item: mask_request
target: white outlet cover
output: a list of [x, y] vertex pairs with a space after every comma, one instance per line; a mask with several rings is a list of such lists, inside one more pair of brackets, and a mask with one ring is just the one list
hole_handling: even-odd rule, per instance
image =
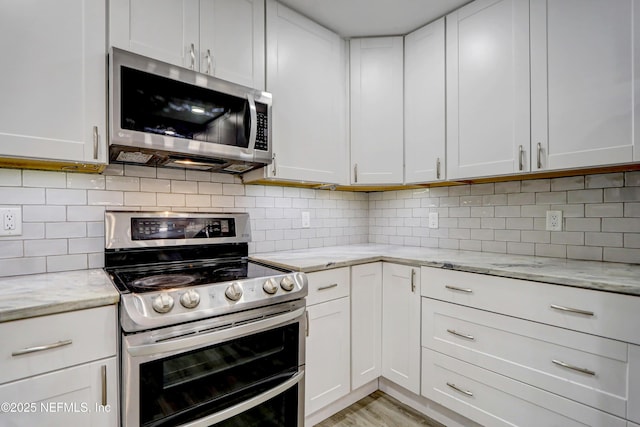
[[302, 227], [305, 228], [309, 228], [310, 226], [310, 212], [307, 211], [303, 211], [302, 214]]
[[562, 211], [546, 211], [546, 231], [562, 231]]
[[[0, 236], [9, 236], [22, 235], [22, 211], [20, 207], [0, 207]], [[6, 222], [6, 218], [9, 214], [13, 219], [13, 223], [11, 229]]]
[[431, 212], [430, 214], [429, 212], [428, 223], [428, 228], [436, 229], [439, 227], [438, 220], [438, 213], [436, 212]]

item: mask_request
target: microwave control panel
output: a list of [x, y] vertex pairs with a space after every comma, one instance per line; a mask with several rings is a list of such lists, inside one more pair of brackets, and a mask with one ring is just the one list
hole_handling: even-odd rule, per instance
[[268, 105], [258, 102], [254, 103], [256, 104], [257, 126], [255, 148], [257, 150], [268, 151], [269, 144], [268, 139], [269, 132], [268, 131]]

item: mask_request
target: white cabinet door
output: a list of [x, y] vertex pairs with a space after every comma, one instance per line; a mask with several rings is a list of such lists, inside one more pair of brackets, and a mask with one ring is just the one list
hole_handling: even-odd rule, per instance
[[55, 427], [81, 426], [94, 427], [112, 427], [118, 425], [119, 416], [118, 403], [118, 378], [116, 357], [68, 368], [10, 383], [0, 386], [0, 401], [10, 403], [9, 412], [4, 407], [0, 418], [2, 425], [17, 427], [46, 426]]
[[264, 170], [268, 178], [286, 179], [338, 184], [347, 182], [348, 149], [346, 126], [346, 44], [340, 37], [306, 18], [274, 1], [267, 1], [267, 90], [273, 94], [273, 142], [274, 162]]
[[628, 401], [630, 402], [627, 408], [627, 419], [640, 423], [640, 405], [637, 404], [640, 402], [640, 346], [633, 345], [629, 345], [629, 390]]
[[200, 0], [200, 70], [205, 73], [249, 87], [264, 90], [265, 84], [264, 36], [265, 21], [263, 0]]
[[[639, 101], [636, 85], [640, 75], [634, 50], [637, 46], [640, 2], [636, 0], [531, 0], [531, 60], [532, 170], [583, 167], [628, 162], [640, 159], [634, 128], [638, 123], [638, 115], [633, 113]], [[540, 155], [536, 151], [540, 143]]]
[[381, 38], [351, 39], [350, 48], [351, 154], [351, 182], [355, 184], [402, 184], [403, 177], [403, 37], [385, 37]]
[[417, 394], [420, 392], [420, 268], [388, 263], [383, 263], [382, 308], [382, 376]]
[[15, 157], [102, 164], [106, 163], [106, 5], [104, 0], [67, 0], [52, 2], [31, 2], [0, 0], [0, 50], [3, 56], [0, 96], [0, 157]]
[[350, 343], [349, 322], [350, 318], [349, 297], [338, 299], [307, 307], [308, 315], [308, 335], [306, 340], [305, 395], [305, 416], [313, 413], [349, 393], [350, 389]]
[[351, 267], [351, 385], [354, 390], [379, 377], [381, 373], [382, 297], [382, 262], [358, 265]]
[[404, 65], [404, 106], [404, 145], [405, 183], [416, 183], [445, 179], [445, 23], [446, 19], [442, 18], [405, 36]]
[[114, 46], [176, 65], [199, 70], [199, 0], [110, 0], [110, 44]]
[[477, 0], [447, 16], [447, 178], [452, 179], [505, 174], [528, 170], [530, 138], [529, 46], [529, 0]]

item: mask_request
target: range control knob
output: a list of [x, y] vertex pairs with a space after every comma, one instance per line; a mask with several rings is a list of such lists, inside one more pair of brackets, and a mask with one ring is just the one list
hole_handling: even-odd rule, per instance
[[291, 277], [287, 276], [286, 276], [281, 280], [280, 284], [281, 288], [286, 291], [290, 291], [293, 290], [295, 283]]
[[161, 293], [152, 300], [152, 306], [155, 311], [159, 313], [167, 313], [173, 308], [174, 304], [174, 300], [172, 296], [166, 293]]
[[230, 285], [229, 285], [225, 291], [225, 295], [229, 300], [236, 301], [240, 299], [243, 293], [241, 286], [236, 282], [235, 282]]
[[200, 296], [198, 292], [192, 289], [182, 294], [180, 298], [180, 303], [186, 308], [195, 308], [199, 304], [200, 300]]
[[277, 292], [278, 288], [278, 284], [275, 278], [269, 278], [263, 285], [263, 290], [268, 294], [274, 294]]

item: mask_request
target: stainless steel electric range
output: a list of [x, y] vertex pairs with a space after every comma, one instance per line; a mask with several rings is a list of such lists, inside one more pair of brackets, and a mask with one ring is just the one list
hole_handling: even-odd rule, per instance
[[248, 260], [249, 218], [247, 214], [107, 211], [105, 218], [105, 269], [120, 292], [122, 426], [302, 426], [304, 417], [304, 376], [307, 278], [303, 273], [280, 270]]

